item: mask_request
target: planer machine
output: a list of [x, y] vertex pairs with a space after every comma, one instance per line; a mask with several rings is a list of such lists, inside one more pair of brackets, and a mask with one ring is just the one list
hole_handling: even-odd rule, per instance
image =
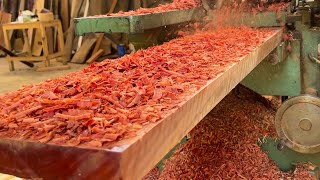
[[[320, 165], [320, 116], [320, 14], [320, 1], [298, 1], [292, 0], [282, 11], [262, 11], [254, 14], [244, 12], [229, 20], [231, 24], [246, 25], [252, 27], [270, 27], [279, 28], [278, 32], [248, 56], [211, 82], [207, 87], [200, 92], [165, 119], [146, 127], [134, 138], [117, 143], [111, 148], [92, 148], [60, 146], [15, 140], [0, 139], [0, 172], [27, 178], [36, 178], [41, 177], [46, 179], [73, 178], [83, 179], [87, 178], [94, 179], [102, 178], [109, 179], [140, 179], [159, 162], [194, 126], [238, 84], [240, 83], [262, 95], [282, 96], [284, 101], [276, 115], [276, 129], [280, 139], [264, 138], [261, 146], [278, 165], [283, 170], [291, 170], [296, 162], [311, 162], [318, 166]], [[216, 12], [223, 6], [223, 1], [217, 1], [203, 0], [203, 6], [191, 9], [141, 15], [127, 16], [105, 16], [78, 18], [74, 19], [76, 35], [83, 35], [89, 33], [105, 33], [109, 35], [113, 33], [123, 33], [129, 36], [128, 41], [133, 42], [137, 49], [142, 47], [141, 43], [147, 36], [164, 28], [190, 22], [201, 21], [215, 22], [217, 16]], [[207, 102], [201, 101], [203, 97], [207, 98]], [[236, 71], [238, 76], [232, 76]], [[184, 118], [184, 122], [179, 121]]]

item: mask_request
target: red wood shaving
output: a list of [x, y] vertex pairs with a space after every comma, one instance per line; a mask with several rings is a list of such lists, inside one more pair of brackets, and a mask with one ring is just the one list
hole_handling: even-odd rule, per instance
[[275, 105], [264, 99], [259, 95], [242, 87], [237, 87], [240, 94], [235, 91], [230, 93], [191, 131], [189, 141], [182, 145], [165, 163], [164, 170], [160, 173], [154, 169], [143, 180], [154, 180], [158, 179], [162, 180], [181, 179], [282, 179], [317, 179], [307, 170], [313, 170], [312, 164], [299, 165], [297, 169], [293, 172], [281, 172], [274, 162], [269, 159], [267, 155], [257, 144], [258, 138], [268, 136], [277, 137], [274, 124], [275, 110]]
[[[0, 138], [18, 138], [58, 144], [79, 145], [85, 145], [92, 140], [96, 142], [91, 144], [102, 144], [115, 141], [134, 136], [136, 131], [140, 129], [145, 124], [158, 121], [165, 116], [172, 110], [188, 99], [210, 80], [222, 73], [241, 58], [251, 52], [269, 36], [275, 32], [270, 29], [254, 29], [243, 27], [239, 28], [227, 28], [198, 33], [173, 40], [162, 45], [149, 48], [116, 60], [106, 60], [101, 63], [93, 64], [84, 70], [72, 73], [63, 77], [46, 81], [38, 85], [25, 86], [17, 91], [5, 94], [0, 97]], [[104, 136], [107, 134], [115, 134], [112, 138]], [[22, 119], [33, 118], [40, 121], [35, 121]]]
[[125, 12], [121, 11], [117, 13], [108, 14], [107, 16], [129, 16], [136, 15], [149, 14], [165, 12], [176, 10], [182, 10], [189, 9], [200, 6], [201, 2], [200, 0], [175, 0], [171, 3], [165, 4], [160, 4], [159, 6], [152, 8], [140, 8], [136, 10], [132, 11]]

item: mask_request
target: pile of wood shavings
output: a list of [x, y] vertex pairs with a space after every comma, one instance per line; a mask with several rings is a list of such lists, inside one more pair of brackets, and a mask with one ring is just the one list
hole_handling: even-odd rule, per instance
[[239, 28], [225, 28], [220, 30], [197, 33], [193, 35], [175, 39], [162, 45], [149, 48], [121, 58], [116, 61], [106, 61], [94, 64], [84, 69], [56, 79], [48, 80], [38, 85], [32, 85], [26, 86], [14, 92], [8, 93], [0, 96], [0, 137], [35, 141], [43, 143], [62, 144], [72, 146], [80, 145], [98, 147], [107, 146], [117, 141], [135, 136], [137, 131], [148, 123], [159, 121], [174, 109], [182, 102], [186, 101], [211, 79], [224, 72], [232, 65], [240, 61], [243, 56], [247, 55], [260, 45], [271, 35], [276, 31], [271, 29], [254, 29], [243, 27]]
[[160, 176], [155, 170], [148, 174], [144, 179], [279, 179], [283, 178], [288, 179], [316, 179], [310, 175], [306, 166], [300, 166], [293, 172], [287, 173], [281, 172], [278, 168], [267, 156], [256, 143], [258, 138], [262, 136], [276, 136], [274, 125], [275, 108], [270, 106], [265, 100], [261, 101], [262, 98], [248, 90], [240, 87], [240, 96], [233, 91], [211, 111], [192, 131], [190, 140], [179, 148], [170, 159], [165, 162], [165, 167]]
[[[157, 13], [166, 12], [176, 10], [182, 10], [189, 9], [197, 7], [201, 5], [201, 1], [199, 0], [175, 0], [171, 3], [165, 4], [160, 4], [159, 6], [152, 8], [140, 8], [136, 10], [132, 11], [125, 12], [121, 11], [117, 13], [108, 14], [107, 16], [125, 16], [140, 15]], [[100, 14], [99, 16], [101, 16]]]

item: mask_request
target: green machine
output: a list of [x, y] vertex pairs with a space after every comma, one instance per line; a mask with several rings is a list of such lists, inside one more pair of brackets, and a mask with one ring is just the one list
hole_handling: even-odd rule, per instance
[[[275, 126], [279, 139], [275, 141], [270, 138], [262, 144], [262, 148], [267, 151], [269, 156], [278, 164], [281, 169], [285, 171], [293, 169], [296, 162], [310, 162], [319, 168], [320, 162], [320, 133], [319, 129], [320, 121], [320, 62], [318, 58], [320, 55], [320, 1], [292, 1], [286, 12], [285, 19], [286, 27], [289, 37], [288, 45], [283, 46], [286, 50], [279, 50], [279, 46], [268, 58], [255, 68], [253, 72], [246, 77], [242, 83], [251, 89], [263, 95], [276, 95], [290, 98], [283, 103], [277, 112], [275, 120]], [[319, 178], [318, 171], [315, 175]]]
[[[287, 36], [283, 42], [261, 63], [243, 80], [242, 84], [262, 95], [282, 96], [285, 101], [279, 109], [276, 115], [276, 129], [279, 137], [278, 141], [268, 137], [260, 146], [268, 153], [269, 157], [277, 163], [281, 169], [285, 171], [293, 169], [296, 162], [310, 162], [320, 167], [320, 59], [320, 0], [309, 1], [303, 0], [292, 0], [284, 10], [277, 12], [260, 12], [254, 15], [250, 13], [235, 14], [236, 18], [230, 18], [231, 24], [243, 24], [253, 27], [274, 27], [285, 26]], [[75, 18], [76, 34], [81, 35], [94, 32], [115, 33], [124, 33], [139, 39], [144, 39], [146, 34], [157, 32], [162, 28], [181, 24], [193, 21], [202, 21], [203, 17], [208, 16], [210, 21], [214, 21], [215, 17], [214, 8], [219, 8], [223, 1], [217, 1], [203, 0], [203, 6], [198, 8], [143, 15], [114, 17], [107, 16], [99, 17]]]

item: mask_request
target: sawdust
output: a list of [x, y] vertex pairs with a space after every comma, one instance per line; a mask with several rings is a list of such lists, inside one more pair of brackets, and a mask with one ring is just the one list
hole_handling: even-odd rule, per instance
[[265, 100], [260, 96], [240, 86], [237, 91], [233, 91], [218, 104], [192, 131], [190, 140], [179, 148], [170, 159], [165, 162], [165, 167], [160, 176], [155, 169], [145, 179], [169, 179], [283, 179], [314, 179], [309, 173], [306, 166], [298, 166], [296, 171], [288, 173], [281, 172], [278, 168], [257, 145], [257, 138], [263, 136], [269, 136], [276, 137], [274, 125], [275, 109], [275, 105]]

